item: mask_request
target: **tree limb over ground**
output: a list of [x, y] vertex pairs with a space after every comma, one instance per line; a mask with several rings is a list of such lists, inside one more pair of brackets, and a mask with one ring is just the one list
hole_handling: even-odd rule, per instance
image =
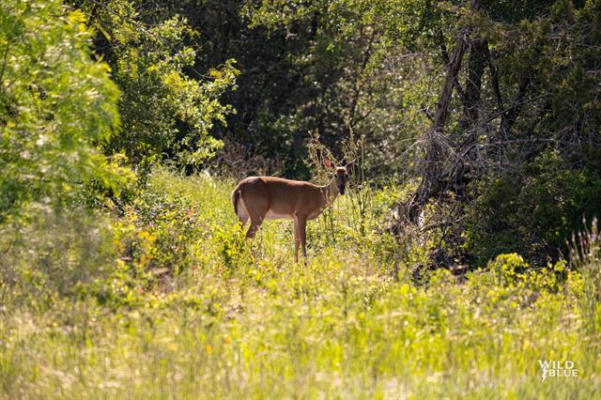
[[[445, 173], [445, 164], [449, 155], [449, 145], [444, 135], [444, 128], [447, 117], [453, 90], [456, 84], [464, 55], [470, 43], [473, 27], [467, 26], [460, 30], [457, 36], [456, 43], [448, 64], [446, 76], [430, 129], [426, 134], [426, 147], [425, 156], [421, 164], [421, 183], [411, 200], [407, 210], [409, 220], [415, 223], [423, 207], [428, 200], [441, 194], [446, 188], [442, 179]], [[471, 10], [476, 13], [480, 8], [480, 0], [473, 0], [471, 4]]]

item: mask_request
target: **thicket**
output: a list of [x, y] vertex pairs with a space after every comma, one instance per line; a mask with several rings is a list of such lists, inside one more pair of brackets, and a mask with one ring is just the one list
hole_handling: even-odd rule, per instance
[[[3, 226], [0, 244], [5, 251], [0, 261], [0, 395], [8, 398], [203, 397], [267, 397], [318, 396], [437, 398], [505, 398], [593, 398], [597, 390], [601, 365], [598, 357], [601, 329], [599, 232], [584, 232], [573, 245], [572, 266], [562, 261], [537, 269], [515, 253], [501, 255], [476, 271], [457, 276], [442, 268], [417, 281], [409, 268], [428, 259], [416, 236], [415, 245], [404, 248], [406, 263], [398, 259], [399, 247], [392, 235], [376, 232], [398, 192], [391, 188], [350, 193], [337, 200], [327, 216], [309, 224], [309, 265], [291, 263], [292, 235], [290, 223], [266, 222], [254, 243], [247, 243], [231, 212], [230, 192], [233, 181], [204, 176], [187, 177], [157, 170], [148, 177], [145, 192], [121, 216], [89, 218], [88, 213], [44, 214], [25, 225]], [[579, 372], [579, 378], [541, 380], [540, 359], [571, 360]], [[367, 203], [358, 213], [360, 197]]]
[[503, 251], [518, 251], [536, 264], [559, 256], [571, 234], [584, 228], [583, 222], [599, 214], [599, 118], [600, 12], [598, 3], [562, 0], [553, 2], [318, 1], [302, 3], [236, 1], [154, 2], [114, 0], [4, 4], [2, 22], [3, 69], [2, 112], [2, 215], [8, 215], [30, 200], [62, 203], [79, 192], [95, 203], [107, 196], [122, 205], [132, 198], [122, 191], [131, 180], [130, 167], [142, 181], [154, 165], [168, 165], [192, 174], [203, 169], [239, 177], [252, 173], [266, 173], [306, 179], [314, 173], [315, 149], [321, 147], [338, 159], [360, 158], [362, 186], [419, 184], [414, 194], [400, 199], [391, 214], [390, 228], [401, 235], [408, 224], [435, 229], [444, 237], [431, 264], [447, 267], [454, 262], [480, 264]]
[[[82, 396], [92, 388], [107, 396], [142, 395], [156, 376], [162, 380], [153, 394], [225, 394], [241, 381], [240, 395], [306, 395], [344, 393], [370, 397], [406, 391], [408, 395], [437, 397], [445, 387], [458, 397], [467, 391], [483, 397], [496, 392], [500, 382], [508, 382], [507, 396], [532, 397], [542, 389], [513, 374], [514, 369], [533, 380], [540, 355], [574, 360], [592, 375], [586, 384], [550, 385], [543, 394], [572, 393], [590, 399], [597, 384], [600, 315], [599, 298], [599, 236], [593, 220], [601, 211], [600, 125], [601, 3], [593, 1], [433, 1], [425, 0], [245, 1], [4, 0], [0, 5], [0, 374], [2, 392], [11, 397]], [[291, 233], [289, 225], [267, 224], [255, 244], [246, 243], [231, 209], [229, 193], [238, 177], [260, 173], [326, 182], [320, 159], [325, 155], [335, 160], [358, 160], [351, 191], [311, 225], [309, 267], [290, 264]], [[136, 353], [149, 361], [141, 370], [134, 367]], [[486, 374], [476, 374], [469, 365], [481, 361]], [[219, 371], [196, 382], [196, 372]], [[118, 363], [124, 375], [99, 360]], [[397, 377], [404, 371], [411, 372], [406, 381]], [[423, 379], [437, 383], [424, 388]]]

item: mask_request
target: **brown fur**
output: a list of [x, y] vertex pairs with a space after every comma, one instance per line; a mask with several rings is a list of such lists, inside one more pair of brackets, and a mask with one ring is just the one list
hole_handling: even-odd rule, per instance
[[239, 182], [232, 194], [234, 210], [243, 226], [250, 218], [250, 226], [246, 234], [247, 238], [253, 238], [264, 219], [292, 219], [294, 223], [295, 251], [294, 260], [298, 262], [298, 248], [302, 243], [303, 253], [306, 260], [306, 222], [317, 217], [335, 198], [344, 189], [347, 182], [351, 164], [344, 167], [334, 167], [326, 160], [325, 165], [336, 172], [332, 180], [327, 186], [319, 186], [309, 182], [264, 176], [248, 177]]
[[236, 215], [238, 215], [238, 206], [237, 206], [240, 196], [240, 189], [239, 191], [237, 187], [233, 192], [232, 195], [232, 199], [234, 210]]

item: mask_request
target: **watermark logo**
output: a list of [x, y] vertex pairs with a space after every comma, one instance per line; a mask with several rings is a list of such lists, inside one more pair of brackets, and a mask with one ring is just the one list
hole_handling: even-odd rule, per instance
[[547, 378], [578, 377], [579, 370], [574, 368], [574, 361], [568, 361], [539, 360], [539, 365], [541, 369], [542, 379], [543, 382]]

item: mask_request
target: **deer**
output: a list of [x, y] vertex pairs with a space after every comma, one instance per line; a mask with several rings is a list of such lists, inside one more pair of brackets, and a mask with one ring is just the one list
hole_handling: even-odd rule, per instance
[[321, 186], [305, 181], [293, 180], [269, 176], [254, 176], [248, 177], [239, 182], [232, 193], [232, 201], [235, 213], [242, 227], [250, 220], [250, 225], [246, 234], [247, 240], [252, 239], [265, 219], [292, 219], [294, 231], [294, 262], [298, 264], [298, 255], [299, 245], [301, 245], [305, 264], [307, 263], [306, 246], [306, 227], [307, 221], [317, 218], [335, 199], [339, 194], [344, 195], [354, 163], [354, 161], [347, 164], [343, 167], [333, 165], [326, 157], [323, 162], [325, 167], [333, 172], [333, 176], [328, 185]]

